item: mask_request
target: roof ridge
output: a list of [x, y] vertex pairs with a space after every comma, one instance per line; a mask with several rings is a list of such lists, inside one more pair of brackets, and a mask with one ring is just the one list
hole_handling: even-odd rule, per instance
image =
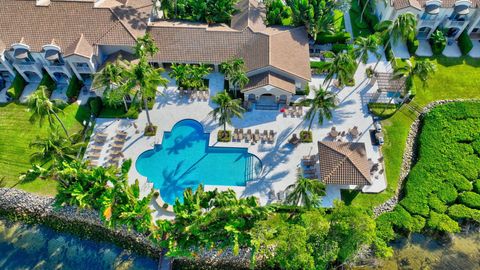
[[[113, 7], [109, 7], [109, 9], [111, 12], [117, 19], [120, 23], [134, 39], [135, 40], [137, 40], [137, 38], [130, 28], [126, 26], [121, 18], [117, 15], [113, 9]], [[123, 7], [130, 7], [136, 9], [134, 10], [138, 10], [150, 6], [152, 6], [147, 4], [142, 6], [136, 7], [134, 7], [130, 5], [127, 6], [128, 1], [127, 0], [126, 4], [122, 4]], [[145, 26], [145, 30], [148, 26], [148, 21]], [[151, 17], [151, 13], [150, 11], [149, 20]], [[109, 31], [114, 27], [108, 30]]]

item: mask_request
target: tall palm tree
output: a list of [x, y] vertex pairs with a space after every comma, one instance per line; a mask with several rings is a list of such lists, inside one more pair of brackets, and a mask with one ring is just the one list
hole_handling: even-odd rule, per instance
[[324, 83], [328, 82], [326, 89], [329, 87], [333, 79], [336, 75], [339, 85], [342, 86], [354, 79], [353, 78], [354, 74], [356, 70], [356, 65], [355, 61], [351, 55], [347, 52], [342, 52], [335, 55], [333, 62], [329, 65], [326, 77]]
[[168, 83], [167, 79], [162, 77], [161, 73], [165, 71], [161, 68], [153, 68], [148, 62], [148, 56], [152, 57], [158, 50], [152, 38], [148, 34], [138, 39], [135, 49], [136, 54], [139, 58], [138, 63], [117, 62], [117, 65], [124, 65], [121, 79], [119, 79], [119, 86], [111, 90], [121, 94], [130, 93], [136, 94], [143, 102], [144, 108], [146, 112], [148, 126], [147, 124], [146, 131], [153, 131], [153, 126], [149, 113], [148, 100], [156, 97], [157, 89], [160, 85], [166, 87]]
[[[403, 67], [398, 69], [394, 75], [394, 78], [409, 77], [412, 79], [415, 77], [419, 78], [423, 85], [426, 86], [428, 80], [436, 71], [436, 65], [431, 61], [427, 59], [418, 59], [413, 66], [410, 64], [406, 65]], [[404, 83], [406, 85], [406, 79]]]
[[31, 113], [29, 120], [33, 123], [38, 121], [40, 127], [46, 119], [51, 127], [53, 127], [56, 120], [61, 126], [65, 133], [68, 138], [70, 137], [68, 132], [64, 124], [60, 118], [58, 114], [63, 112], [58, 106], [58, 102], [52, 102], [48, 97], [46, 93], [48, 87], [41, 85], [39, 89], [30, 95], [27, 101], [27, 105], [28, 109]]
[[378, 45], [381, 43], [376, 35], [370, 35], [367, 37], [358, 37], [355, 41], [356, 48], [355, 46], [353, 53], [354, 51], [355, 58], [359, 59], [358, 64], [361, 62], [365, 64], [367, 63], [369, 54], [370, 53], [374, 54], [377, 59], [378, 60], [381, 56], [381, 55], [378, 51]]
[[43, 164], [53, 162], [52, 166], [55, 166], [55, 163], [62, 161], [70, 161], [75, 159], [78, 151], [85, 143], [72, 143], [72, 140], [67, 139], [58, 132], [59, 131], [55, 129], [50, 132], [48, 136], [42, 137], [37, 136], [36, 140], [30, 143], [29, 147], [32, 148], [39, 150], [31, 154], [30, 161], [33, 163], [41, 162]]
[[213, 102], [219, 106], [214, 109], [210, 113], [214, 120], [219, 120], [219, 125], [223, 125], [223, 135], [226, 136], [226, 123], [231, 124], [231, 118], [236, 117], [242, 118], [243, 114], [245, 110], [241, 105], [241, 99], [232, 99], [225, 89], [223, 92], [218, 93], [211, 98]]
[[329, 120], [332, 119], [332, 110], [336, 108], [336, 99], [335, 95], [330, 92], [324, 90], [320, 88], [315, 93], [315, 97], [312, 99], [308, 99], [304, 102], [306, 105], [310, 105], [310, 107], [306, 114], [305, 113], [304, 119], [309, 122], [308, 132], [310, 131], [313, 121], [318, 114], [318, 122], [320, 125], [323, 124], [324, 117]]
[[[99, 88], [103, 87], [105, 100], [108, 105], [116, 106], [122, 102], [124, 106], [126, 111], [128, 111], [126, 97], [130, 92], [111, 91], [120, 85], [124, 74], [125, 64], [118, 60], [114, 64], [108, 62], [103, 69], [99, 72], [94, 75], [93, 84], [94, 88]], [[127, 88], [123, 90], [128, 90]]]
[[287, 204], [296, 205], [294, 206], [303, 205], [308, 209], [320, 206], [320, 197], [325, 196], [325, 185], [317, 179], [311, 179], [305, 178], [299, 175], [295, 183], [290, 185], [285, 190], [291, 192], [287, 195], [286, 202]]
[[220, 64], [220, 71], [224, 74], [226, 78], [234, 89], [236, 91], [242, 88], [247, 84], [248, 84], [249, 80], [246, 74], [246, 68], [244, 60], [241, 58], [235, 58]]

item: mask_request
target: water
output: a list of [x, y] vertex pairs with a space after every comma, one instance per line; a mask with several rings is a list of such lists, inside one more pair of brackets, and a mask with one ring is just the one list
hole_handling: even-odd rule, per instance
[[30, 269], [41, 270], [46, 269], [78, 270], [115, 269], [124, 270], [133, 269], [137, 270], [157, 269], [156, 262], [148, 258], [142, 257], [120, 249], [112, 244], [83, 240], [68, 234], [59, 233], [51, 230], [43, 226], [14, 223], [0, 219], [0, 269], [5, 270], [22, 270]]
[[182, 198], [183, 192], [186, 188], [196, 189], [199, 184], [223, 186], [245, 186], [246, 182], [255, 177], [261, 168], [261, 164], [257, 157], [249, 153], [247, 148], [208, 147], [210, 133], [204, 133], [202, 125], [198, 122], [193, 120], [182, 120], [173, 127], [172, 131], [164, 133], [162, 144], [141, 154], [138, 158], [136, 164], [137, 171], [153, 183], [155, 188], [159, 189], [162, 199], [169, 204], [173, 204], [176, 198]]
[[378, 266], [358, 267], [353, 269], [389, 269], [419, 270], [423, 269], [448, 270], [476, 270], [480, 269], [480, 232], [475, 233], [455, 235], [453, 243], [449, 245], [440, 242], [427, 236], [420, 234], [414, 234], [408, 239], [404, 238], [396, 241], [392, 244], [395, 250], [392, 258], [378, 262]]

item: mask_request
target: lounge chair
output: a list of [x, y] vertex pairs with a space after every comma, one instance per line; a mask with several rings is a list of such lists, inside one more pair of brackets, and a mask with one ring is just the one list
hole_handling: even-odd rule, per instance
[[304, 170], [303, 173], [307, 175], [309, 175], [316, 174], [316, 170], [314, 169], [306, 169], [308, 170]]
[[264, 142], [268, 140], [268, 131], [266, 130], [264, 130], [261, 136], [262, 143], [263, 142]]
[[275, 135], [273, 130], [270, 130], [269, 133], [268, 137], [268, 141], [269, 143], [273, 143], [274, 141], [274, 139]]
[[96, 150], [101, 151], [103, 149], [104, 145], [91, 144], [89, 148], [91, 149], [89, 150]]
[[289, 110], [289, 106], [288, 105], [284, 107], [283, 110], [283, 116], [286, 117], [288, 116]]
[[296, 133], [294, 133], [290, 139], [289, 142], [291, 144], [296, 145], [300, 143], [300, 139], [298, 138]]
[[238, 129], [234, 129], [233, 136], [232, 135], [232, 140], [238, 140]]
[[298, 106], [297, 109], [298, 115], [301, 116], [303, 115], [303, 106]]
[[296, 111], [296, 105], [293, 105], [290, 110], [290, 113], [291, 117], [295, 117]]
[[195, 101], [195, 100], [197, 97], [197, 91], [195, 90], [190, 90], [191, 92], [190, 97], [190, 101]]
[[256, 129], [254, 135], [254, 141], [256, 142], [260, 141], [260, 133], [258, 129]]
[[209, 99], [209, 94], [208, 90], [204, 90], [206, 91], [203, 91], [203, 101], [208, 101]]
[[92, 160], [96, 160], [100, 158], [101, 153], [99, 152], [97, 153], [90, 153], [87, 155], [87, 159]]
[[184, 90], [183, 87], [179, 87], [178, 89], [180, 97], [183, 97], [185, 93], [184, 94]]
[[243, 134], [244, 136], [243, 131], [243, 129], [239, 129], [239, 133], [238, 136], [239, 134], [239, 139], [240, 141], [243, 140]]
[[332, 127], [330, 133], [329, 131], [329, 136], [335, 139], [340, 134], [336, 129], [336, 127]]
[[248, 129], [246, 135], [246, 142], [248, 142], [252, 140], [252, 133], [251, 129]]

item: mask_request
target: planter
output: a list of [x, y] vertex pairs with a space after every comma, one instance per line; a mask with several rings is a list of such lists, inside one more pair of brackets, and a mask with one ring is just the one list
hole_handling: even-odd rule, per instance
[[303, 143], [311, 143], [313, 139], [312, 136], [312, 132], [310, 131], [304, 130], [300, 132], [300, 141]]
[[145, 129], [144, 134], [146, 136], [155, 136], [157, 131], [157, 126], [151, 125], [147, 125]]
[[220, 142], [230, 142], [231, 140], [231, 131], [229, 131], [219, 130], [217, 134], [217, 141]]

